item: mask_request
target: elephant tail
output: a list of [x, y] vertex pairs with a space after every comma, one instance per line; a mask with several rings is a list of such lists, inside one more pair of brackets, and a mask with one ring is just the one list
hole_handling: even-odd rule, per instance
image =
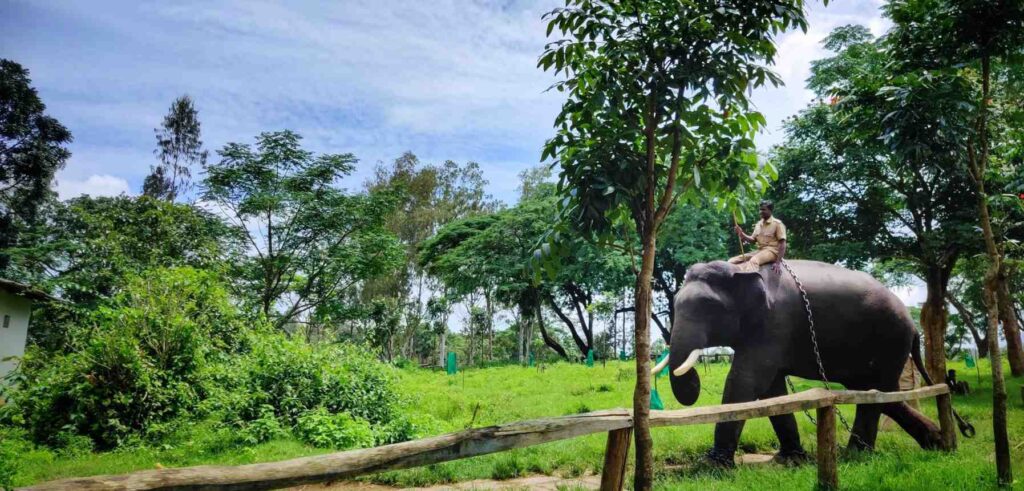
[[927, 370], [925, 369], [921, 355], [921, 350], [920, 333], [915, 331], [911, 349], [911, 355], [915, 366], [924, 380], [929, 386], [934, 384], [929, 375]]
[[[915, 332], [912, 343], [911, 356], [918, 371], [924, 380], [929, 385], [934, 385], [927, 371], [924, 366], [921, 355], [920, 344], [920, 333]], [[970, 438], [975, 435], [975, 428], [970, 423], [966, 421], [953, 409], [952, 413], [957, 422], [959, 430], [964, 437]]]

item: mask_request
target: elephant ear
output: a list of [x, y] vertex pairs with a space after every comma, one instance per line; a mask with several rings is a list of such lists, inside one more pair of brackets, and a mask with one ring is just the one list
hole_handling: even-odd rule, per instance
[[732, 279], [734, 299], [744, 314], [752, 314], [756, 315], [763, 314], [772, 309], [774, 302], [774, 293], [779, 283], [779, 275], [771, 272], [771, 266], [762, 266], [760, 271], [743, 271], [736, 269]]

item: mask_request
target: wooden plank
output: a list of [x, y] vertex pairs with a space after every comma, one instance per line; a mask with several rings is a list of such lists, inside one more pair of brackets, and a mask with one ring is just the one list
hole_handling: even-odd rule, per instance
[[624, 484], [629, 450], [632, 433], [632, 427], [609, 432], [608, 436], [600, 489], [602, 491], [622, 491]]
[[835, 397], [831, 392], [820, 388], [816, 388], [784, 396], [755, 401], [667, 411], [652, 411], [650, 417], [651, 427], [705, 424], [743, 420], [792, 413], [805, 410], [818, 408], [832, 404]]
[[838, 489], [838, 448], [836, 438], [836, 406], [826, 406], [817, 408], [817, 453], [818, 487], [822, 489]]
[[836, 397], [835, 404], [869, 404], [899, 402], [919, 399], [938, 396], [949, 393], [949, 387], [945, 384], [937, 384], [908, 391], [892, 392], [883, 392], [875, 390], [865, 391], [850, 391], [838, 390], [832, 392]]
[[957, 438], [951, 402], [951, 395], [948, 393], [939, 395], [936, 399], [943, 450], [954, 451], [957, 447]]
[[628, 410], [613, 410], [578, 415], [513, 423], [458, 432], [436, 437], [365, 449], [266, 463], [235, 466], [203, 466], [142, 471], [123, 475], [107, 475], [48, 482], [24, 489], [37, 490], [75, 489], [80, 490], [225, 489], [271, 489], [304, 484], [334, 481], [378, 471], [416, 467], [597, 433], [601, 433], [632, 427], [632, 417]]

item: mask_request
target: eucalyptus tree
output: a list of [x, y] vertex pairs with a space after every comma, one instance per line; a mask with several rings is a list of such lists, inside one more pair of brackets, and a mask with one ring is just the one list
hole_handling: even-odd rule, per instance
[[314, 154], [300, 147], [300, 136], [290, 131], [261, 133], [254, 146], [231, 142], [218, 152], [222, 160], [207, 167], [203, 198], [243, 234], [249, 252], [238, 263], [238, 283], [246, 298], [253, 299], [259, 312], [280, 328], [358, 286], [362, 282], [397, 268], [402, 258], [402, 251], [394, 235], [385, 228], [385, 220], [395, 206], [395, 196], [388, 192], [353, 194], [336, 187], [336, 181], [352, 172], [356, 158], [350, 154]]
[[406, 152], [388, 165], [377, 165], [374, 176], [364, 184], [368, 192], [394, 192], [397, 196], [396, 206], [386, 219], [386, 226], [399, 240], [405, 251], [404, 265], [393, 274], [366, 282], [360, 294], [366, 302], [381, 297], [389, 297], [400, 307], [401, 327], [396, 333], [401, 339], [399, 348], [404, 356], [411, 357], [417, 335], [429, 325], [427, 304], [436, 287], [420, 265], [418, 256], [421, 245], [443, 225], [453, 220], [492, 209], [495, 205], [484, 189], [487, 184], [477, 163], [469, 162], [464, 164], [448, 161], [440, 165], [424, 164], [411, 152]]
[[173, 101], [159, 128], [154, 130], [157, 143], [155, 153], [159, 159], [159, 164], [153, 167], [150, 174], [144, 180], [143, 191], [145, 195], [173, 202], [177, 197], [191, 188], [191, 174], [194, 167], [205, 167], [208, 152], [202, 148], [201, 127], [194, 101], [186, 94]]
[[51, 188], [56, 172], [64, 166], [71, 153], [65, 148], [72, 138], [71, 133], [58, 121], [45, 113], [46, 107], [31, 84], [28, 70], [12, 60], [0, 59], [0, 273], [6, 276], [18, 276], [7, 270], [11, 261], [9, 249], [22, 246], [23, 232], [37, 223], [40, 209], [54, 196]]
[[945, 377], [945, 339], [948, 317], [946, 305], [948, 283], [958, 260], [978, 249], [974, 214], [962, 204], [973, 192], [956, 160], [957, 122], [965, 121], [961, 97], [970, 90], [960, 79], [939, 74], [894, 73], [890, 44], [875, 38], [862, 26], [847, 26], [836, 29], [824, 41], [824, 47], [835, 54], [813, 62], [808, 85], [818, 99], [785, 123], [786, 141], [772, 152], [781, 177], [771, 192], [791, 229], [801, 231], [792, 240], [793, 251], [805, 257], [862, 268], [872, 261], [908, 260], [927, 286], [927, 298], [921, 310], [928, 370], [936, 381]]
[[[541, 159], [552, 157], [560, 162], [559, 191], [565, 197], [560, 208], [565, 224], [559, 234], [580, 233], [585, 239], [608, 243], [613, 230], [625, 230], [639, 242], [635, 289], [635, 331], [637, 363], [634, 408], [637, 463], [635, 477], [635, 489], [649, 489], [654, 478], [649, 423], [650, 382], [649, 378], [651, 286], [658, 230], [677, 202], [696, 203], [700, 197], [718, 197], [734, 208], [740, 200], [761, 193], [768, 182], [754, 151], [753, 135], [764, 123], [763, 117], [749, 108], [748, 91], [768, 83], [779, 84], [781, 80], [766, 67], [775, 57], [774, 35], [792, 26], [807, 28], [802, 0], [725, 2], [714, 0], [606, 1], [568, 0], [565, 7], [547, 13], [548, 33], [557, 30], [562, 37], [548, 44], [538, 66], [563, 78], [553, 86], [568, 97], [555, 121], [556, 135], [546, 143]], [[559, 257], [558, 236], [554, 233], [543, 251], [549, 259]]]
[[990, 265], [985, 277], [984, 296], [987, 314], [987, 329], [993, 379], [993, 423], [996, 451], [997, 480], [1008, 487], [1012, 482], [1006, 415], [1006, 394], [997, 332], [1001, 317], [1012, 314], [1006, 281], [1003, 247], [994, 227], [990, 204], [992, 174], [999, 170], [991, 166], [992, 108], [995, 104], [992, 97], [1001, 95], [992, 91], [993, 65], [1018, 63], [1024, 51], [1024, 3], [1019, 0], [893, 0], [886, 8], [895, 25], [890, 35], [904, 62], [905, 70], [932, 70], [949, 71], [969, 77], [977, 77], [979, 86], [967, 107], [972, 110], [972, 122], [961, 131], [962, 139], [961, 151], [970, 181], [974, 188], [978, 220]]

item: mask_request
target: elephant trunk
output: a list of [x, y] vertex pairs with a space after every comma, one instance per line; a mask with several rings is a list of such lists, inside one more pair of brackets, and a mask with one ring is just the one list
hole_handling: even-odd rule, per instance
[[701, 349], [705, 347], [707, 342], [706, 336], [698, 330], [690, 330], [684, 331], [680, 329], [674, 334], [669, 359], [672, 367], [676, 367], [670, 375], [670, 382], [674, 396], [681, 404], [689, 406], [695, 403], [700, 393], [700, 379], [698, 373], [693, 368], [699, 360]]

